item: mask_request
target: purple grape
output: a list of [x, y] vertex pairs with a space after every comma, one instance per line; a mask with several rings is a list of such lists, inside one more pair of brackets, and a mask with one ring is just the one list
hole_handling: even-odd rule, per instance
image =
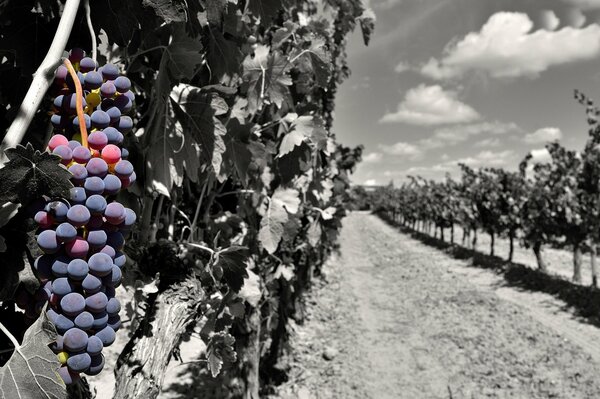
[[[74, 324], [73, 321], [61, 314], [57, 314], [57, 315], [54, 321], [53, 321], [55, 325], [56, 329], [59, 334], [63, 334], [70, 330], [70, 329], [74, 328]], [[72, 293], [70, 294], [67, 295], [76, 295]]]
[[102, 67], [102, 74], [105, 80], [116, 80], [119, 75], [119, 70], [114, 64], [108, 63]]
[[119, 226], [121, 232], [125, 232], [125, 233], [129, 232], [135, 223], [137, 218], [135, 213], [132, 209], [128, 208], [124, 208], [126, 213], [125, 219]]
[[93, 356], [92, 355], [91, 364], [89, 368], [86, 372], [87, 375], [92, 376], [98, 375], [102, 370], [105, 364], [105, 359], [103, 355], [101, 354], [97, 354], [99, 355]]
[[123, 94], [130, 99], [131, 102], [135, 102], [135, 95], [131, 90], [129, 91], [128, 91], [124, 93]]
[[73, 292], [73, 287], [68, 278], [66, 277], [56, 278], [52, 283], [52, 292], [60, 296], [64, 296], [72, 292]]
[[57, 320], [59, 315], [58, 314], [56, 311], [50, 308], [46, 311], [46, 314], [48, 318], [52, 323], [56, 324], [56, 320]]
[[101, 353], [102, 350], [104, 345], [100, 339], [94, 335], [91, 335], [88, 340], [86, 352], [90, 354], [92, 357]]
[[102, 292], [97, 293], [90, 296], [85, 299], [86, 305], [87, 310], [94, 313], [104, 312], [107, 304], [108, 300], [107, 296]]
[[114, 170], [116, 175], [120, 178], [127, 178], [132, 174], [134, 170], [133, 166], [130, 161], [125, 160], [121, 160], [115, 164]]
[[[82, 146], [79, 146], [73, 150], [73, 160], [78, 163], [81, 164], [85, 164], [91, 159], [91, 155], [90, 150]], [[89, 137], [91, 137], [95, 133], [97, 132], [93, 132]]]
[[107, 235], [107, 244], [113, 247], [114, 248], [119, 250], [123, 248], [125, 241], [123, 234], [117, 231], [113, 232], [109, 232]]
[[34, 263], [34, 267], [38, 275], [41, 280], [48, 280], [52, 278], [52, 266], [55, 258], [51, 255], [42, 255], [36, 259]]
[[131, 110], [133, 105], [132, 102], [127, 96], [122, 95], [117, 97], [116, 97], [114, 101], [114, 105], [118, 107], [123, 115], [127, 113]]
[[79, 374], [74, 372], [71, 372], [67, 366], [63, 366], [58, 369], [58, 373], [61, 378], [66, 385], [68, 385], [76, 383], [80, 378]]
[[67, 214], [67, 218], [72, 225], [78, 228], [83, 226], [88, 223], [89, 219], [90, 219], [91, 215], [88, 209], [83, 205], [75, 205], [70, 208]]
[[85, 205], [89, 210], [92, 215], [102, 215], [104, 212], [107, 206], [106, 200], [103, 196], [95, 194], [90, 196], [86, 201]]
[[78, 352], [84, 350], [87, 346], [88, 341], [88, 337], [87, 333], [82, 330], [78, 328], [72, 328], [64, 334], [63, 339], [63, 347], [72, 352]]
[[57, 69], [55, 75], [55, 83], [58, 85], [63, 85], [65, 82], [66, 77], [68, 74], [68, 69], [63, 65], [59, 65]]
[[111, 328], [111, 327], [107, 326], [95, 334], [103, 343], [105, 347], [110, 346], [114, 341], [116, 337], [115, 331]]
[[74, 184], [82, 184], [88, 176], [88, 172], [86, 168], [82, 165], [78, 163], [75, 163], [68, 168], [69, 172], [73, 175], [71, 179]]
[[[80, 329], [85, 331], [90, 330], [93, 326], [94, 318], [92, 314], [86, 311], [84, 311], [77, 316], [74, 321], [75, 326]], [[86, 347], [87, 345], [89, 343], [86, 343]], [[86, 337], [87, 339], [87, 334]]]
[[70, 140], [68, 144], [69, 148], [73, 151], [77, 148], [81, 147], [81, 143], [75, 140]]
[[99, 251], [102, 253], [104, 253], [108, 255], [113, 259], [115, 258], [116, 252], [114, 248], [106, 245]]
[[124, 221], [126, 216], [125, 207], [121, 204], [117, 202], [112, 202], [108, 204], [104, 213], [104, 216], [109, 223], [114, 225], [118, 225]]
[[91, 133], [88, 137], [88, 143], [90, 147], [96, 150], [100, 150], [104, 148], [108, 143], [108, 139], [106, 135], [103, 131], [96, 131]]
[[101, 110], [97, 110], [92, 113], [91, 118], [91, 122], [93, 127], [98, 128], [103, 128], [108, 127], [111, 121], [111, 117], [105, 112]]
[[106, 111], [106, 113], [110, 119], [110, 123], [114, 123], [118, 121], [119, 120], [121, 116], [121, 112], [118, 107], [114, 106], [110, 108]]
[[101, 158], [92, 158], [86, 166], [87, 171], [90, 176], [97, 176], [103, 179], [108, 173], [108, 166], [106, 162]]
[[[63, 336], [61, 335], [57, 335], [56, 338], [55, 342], [52, 344], [51, 349], [52, 350], [56, 353], [62, 352], [64, 350], [63, 341]], [[58, 316], [56, 313], [57, 312], [51, 311], [53, 312]], [[51, 319], [51, 320], [54, 324], [54, 320]], [[49, 309], [48, 313], [50, 311]]]
[[85, 293], [89, 295], [94, 294], [100, 291], [102, 287], [102, 281], [97, 277], [91, 274], [88, 274], [84, 279], [82, 282], [82, 288], [84, 289]]
[[131, 131], [133, 127], [133, 122], [130, 116], [121, 116], [115, 127], [119, 130], [124, 133]]
[[86, 57], [81, 59], [80, 64], [80, 71], [85, 72], [83, 73], [89, 72], [96, 69], [97, 66], [93, 59], [88, 57]]
[[[68, 74], [65, 79], [65, 83], [70, 91], [74, 93], [76, 92], [76, 90], [74, 82], [70, 74]], [[84, 75], [80, 72], [77, 72], [77, 77], [79, 81], [82, 86], [85, 84], [85, 79]]]
[[117, 251], [114, 257], [114, 261], [113, 259], [114, 264], [121, 268], [125, 265], [126, 261], [126, 256], [121, 252]]
[[83, 259], [86, 257], [89, 250], [89, 244], [83, 238], [78, 236], [76, 239], [66, 244], [65, 245], [65, 250], [68, 255], [73, 258], [79, 258]]
[[122, 183], [120, 179], [116, 176], [112, 174], [107, 174], [104, 179], [104, 183], [105, 187], [104, 194], [107, 195], [112, 195], [117, 194], [120, 190], [122, 186]]
[[87, 240], [90, 246], [90, 248], [94, 249], [98, 249], [102, 248], [106, 245], [107, 241], [107, 235], [105, 231], [101, 230], [95, 230], [89, 232], [87, 238]]
[[77, 293], [69, 293], [63, 297], [60, 301], [60, 305], [62, 310], [65, 315], [70, 316], [76, 316], [84, 310], [86, 306], [86, 300], [81, 294]]
[[103, 80], [102, 76], [99, 72], [93, 71], [92, 71], [85, 74], [85, 88], [88, 90], [92, 90], [100, 88], [103, 82]]
[[77, 281], [81, 281], [85, 279], [89, 272], [89, 268], [87, 262], [81, 259], [74, 259], [68, 264], [67, 271], [68, 275], [72, 280]]
[[[34, 218], [35, 222], [42, 228], [47, 228], [52, 226], [52, 220], [47, 211], [39, 211], [35, 214]], [[120, 185], [120, 180], [119, 182], [119, 187]]]
[[107, 313], [103, 311], [98, 313], [94, 314], [94, 323], [92, 328], [97, 331], [99, 331], [103, 329], [107, 326], [108, 318], [109, 317]]
[[112, 269], [113, 261], [110, 256], [104, 253], [100, 252], [91, 256], [88, 261], [88, 265], [90, 269], [90, 273], [100, 277], [108, 275]]
[[52, 274], [56, 277], [66, 277], [67, 275], [67, 270], [68, 264], [70, 260], [67, 256], [61, 255], [53, 260], [52, 267], [51, 266], [52, 272]]
[[52, 254], [58, 252], [60, 248], [60, 244], [56, 236], [56, 232], [52, 230], [45, 230], [38, 235], [37, 240], [38, 245], [42, 251], [48, 254]]
[[112, 285], [113, 287], [117, 287], [121, 284], [122, 274], [121, 269], [117, 266], [113, 264], [111, 274], [106, 277], [110, 277], [110, 280], [107, 285]]
[[69, 53], [68, 57], [71, 62], [75, 64], [80, 62], [86, 55], [85, 51], [83, 49], [79, 48], [73, 48]]
[[108, 323], [107, 321], [107, 326], [113, 329], [115, 332], [119, 330], [121, 326], [121, 321], [119, 316], [117, 315], [115, 316], [109, 316]]
[[87, 196], [86, 197], [85, 189], [82, 187], [74, 187], [70, 189], [70, 201], [74, 204], [84, 204], [86, 200]]
[[82, 353], [70, 356], [67, 361], [67, 365], [70, 370], [77, 372], [83, 372], [89, 368], [91, 364], [91, 358], [89, 354], [84, 352]]
[[56, 229], [56, 236], [59, 241], [63, 243], [72, 241], [76, 238], [77, 234], [77, 230], [68, 222], [64, 222], [59, 225]]
[[[66, 112], [66, 113], [71, 115], [76, 113], [76, 105], [77, 95], [75, 93], [62, 95], [57, 96], [54, 101], [54, 105], [56, 108]], [[85, 107], [87, 103], [84, 97], [80, 97], [82, 98], [82, 106]]]
[[119, 93], [124, 93], [128, 91], [131, 87], [131, 83], [129, 79], [127, 77], [123, 76], [119, 76], [114, 80], [114, 84], [116, 88]]
[[67, 145], [60, 145], [53, 150], [53, 154], [57, 155], [61, 158], [61, 162], [64, 166], [68, 164], [72, 161], [73, 157], [71, 148]]
[[106, 306], [106, 311], [109, 315], [110, 316], [116, 315], [120, 312], [121, 308], [121, 307], [120, 303], [118, 299], [113, 297], [114, 298], [110, 298]]
[[105, 188], [104, 183], [102, 179], [96, 176], [92, 176], [87, 178], [84, 183], [84, 187], [88, 195], [98, 194], [102, 194]]
[[69, 209], [68, 205], [61, 201], [52, 201], [47, 204], [44, 209], [53, 219], [55, 221], [59, 223], [63, 222], [67, 220], [67, 214]]
[[52, 114], [50, 120], [53, 126], [57, 129], [62, 129], [66, 127], [70, 121], [68, 117], [64, 115], [54, 114]]
[[116, 87], [115, 87], [113, 82], [108, 81], [108, 82], [103, 83], [100, 89], [100, 94], [101, 92], [102, 97], [109, 98], [113, 97], [116, 93]]
[[[91, 119], [88, 114], [84, 114], [84, 118], [86, 129], [91, 129]], [[72, 124], [74, 129], [77, 131], [79, 131], [79, 118], [77, 115], [73, 120]]]
[[126, 148], [122, 148], [121, 153], [122, 153], [121, 156], [122, 159], [127, 159], [129, 155], [129, 153], [127, 149]]

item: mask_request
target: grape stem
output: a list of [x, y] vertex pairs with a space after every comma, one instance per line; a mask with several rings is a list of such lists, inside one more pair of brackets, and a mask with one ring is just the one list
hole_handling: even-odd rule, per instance
[[88, 148], [88, 143], [87, 138], [88, 138], [85, 120], [84, 115], [82, 99], [83, 99], [83, 90], [81, 86], [81, 83], [73, 66], [68, 58], [65, 57], [64, 64], [67, 68], [70, 75], [73, 80], [75, 86], [76, 92], [76, 108], [82, 142], [82, 146]]
[[8, 130], [0, 146], [0, 166], [9, 161], [4, 153], [6, 149], [14, 147], [21, 142], [38, 109], [45, 94], [53, 81], [55, 69], [59, 63], [71, 32], [77, 13], [80, 4], [80, 0], [67, 0], [64, 6], [62, 15], [54, 37], [47, 54], [37, 70], [33, 76], [32, 82], [25, 96], [17, 115]]
[[91, 13], [90, 4], [89, 0], [85, 0], [84, 5], [85, 10], [86, 14], [86, 20], [87, 24], [90, 34], [92, 45], [92, 58], [94, 62], [95, 63], [96, 63], [97, 57], [97, 40], [96, 36], [91, 19]]

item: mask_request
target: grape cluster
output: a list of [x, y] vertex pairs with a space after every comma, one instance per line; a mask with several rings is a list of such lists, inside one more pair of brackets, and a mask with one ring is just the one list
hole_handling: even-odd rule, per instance
[[77, 380], [82, 372], [92, 376], [98, 374], [104, 366], [103, 347], [111, 345], [121, 324], [119, 316], [120, 304], [114, 293], [121, 281], [121, 269], [125, 263], [125, 256], [122, 252], [125, 240], [136, 219], [135, 213], [113, 199], [116, 194], [133, 183], [136, 177], [126, 149], [121, 148], [125, 135], [133, 128], [132, 118], [126, 115], [132, 108], [134, 99], [129, 79], [120, 75], [116, 65], [107, 64], [99, 68], [91, 58], [87, 58], [82, 50], [73, 49], [69, 57], [83, 90], [82, 101], [86, 131], [81, 133], [77, 107], [77, 95], [74, 81], [66, 66], [61, 65], [56, 72], [55, 83], [58, 91], [51, 120], [55, 130], [48, 144], [48, 151], [61, 156], [61, 162], [72, 174], [73, 187], [68, 198], [47, 200], [44, 208], [34, 216], [39, 226], [38, 244], [44, 254], [35, 260], [35, 268], [43, 286], [43, 290], [49, 301], [47, 316], [55, 325], [58, 337], [52, 348], [63, 365], [58, 371], [67, 385]]

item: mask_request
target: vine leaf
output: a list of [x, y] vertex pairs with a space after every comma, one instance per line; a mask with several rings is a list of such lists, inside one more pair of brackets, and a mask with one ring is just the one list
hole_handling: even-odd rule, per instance
[[[298, 55], [300, 61], [298, 68], [301, 72], [306, 73], [312, 72], [315, 77], [315, 81], [318, 86], [325, 88], [327, 87], [331, 76], [331, 57], [326, 47], [326, 40], [320, 37], [313, 37], [310, 45], [307, 49], [301, 50], [296, 50], [296, 52], [301, 51]], [[294, 54], [292, 54], [291, 58], [294, 58]]]
[[142, 3], [144, 7], [151, 7], [154, 11], [157, 16], [162, 19], [165, 23], [178, 22], [186, 22], [186, 11], [185, 6], [181, 3], [168, 0], [143, 0]]
[[34, 324], [25, 332], [23, 342], [18, 351], [15, 351], [5, 366], [0, 369], [0, 392], [2, 398], [16, 398], [47, 399], [51, 398], [62, 399], [67, 397], [66, 387], [57, 372], [60, 365], [54, 352], [47, 346], [56, 339], [56, 332], [44, 311]]
[[292, 214], [297, 213], [300, 202], [298, 190], [278, 188], [270, 199], [268, 208], [265, 214], [261, 220], [258, 237], [264, 249], [271, 254], [275, 252], [285, 232], [285, 225], [288, 220], [288, 212]]
[[247, 269], [248, 277], [244, 279], [244, 284], [238, 294], [240, 298], [241, 298], [251, 305], [251, 306], [256, 308], [258, 305], [262, 296], [260, 281], [261, 281], [260, 277], [255, 273]]
[[60, 156], [35, 150], [29, 142], [26, 146], [19, 145], [15, 148], [4, 151], [9, 161], [0, 171], [0, 202], [18, 202], [25, 204], [31, 200], [46, 195], [50, 197], [67, 197], [70, 189], [74, 186], [70, 181], [71, 173], [60, 164]]
[[223, 156], [226, 164], [233, 165], [233, 169], [244, 186], [247, 187], [249, 178], [249, 168], [253, 163], [259, 166], [265, 166], [266, 150], [264, 144], [250, 139], [251, 124], [241, 125], [237, 118], [232, 118], [228, 125], [228, 133], [225, 138], [226, 146], [226, 150]]
[[174, 27], [172, 42], [167, 49], [170, 56], [170, 61], [168, 65], [170, 74], [177, 80], [184, 78], [191, 79], [194, 75], [198, 64], [202, 63], [204, 58], [201, 53], [203, 49], [201, 42], [190, 37], [185, 30], [185, 24], [179, 24]]
[[284, 102], [291, 102], [288, 86], [292, 85], [292, 81], [288, 74], [292, 66], [288, 60], [278, 51], [271, 52], [268, 46], [260, 45], [254, 50], [254, 57], [248, 55], [243, 63], [243, 76], [244, 80], [248, 85], [248, 111], [252, 114], [261, 109], [264, 103], [268, 101], [272, 102], [280, 109]]
[[279, 187], [274, 193], [271, 199], [272, 202], [276, 202], [286, 209], [290, 214], [296, 214], [301, 201], [297, 190], [289, 188], [285, 189]]
[[228, 84], [234, 76], [239, 75], [242, 54], [239, 48], [235, 42], [226, 39], [221, 31], [216, 27], [210, 27], [207, 31], [209, 32], [207, 50], [207, 60], [212, 76], [212, 80], [221, 83]]
[[249, 0], [249, 9], [255, 17], [259, 17], [262, 22], [267, 22], [271, 19], [276, 16], [278, 12], [284, 5], [282, 0]]
[[[288, 131], [283, 138], [279, 149], [278, 158], [293, 152], [295, 148], [299, 146], [308, 138], [313, 145], [318, 150], [325, 150], [327, 147], [327, 132], [320, 118], [309, 115], [304, 115], [294, 119]], [[286, 126], [283, 122], [280, 127], [284, 131], [286, 130]], [[291, 115], [295, 114], [287, 114]]]
[[210, 337], [207, 347], [206, 352], [208, 363], [208, 367], [213, 377], [216, 377], [220, 372], [225, 362], [232, 363], [238, 359], [234, 349], [235, 339], [233, 336], [226, 332], [221, 332], [216, 333]]
[[249, 277], [246, 268], [246, 262], [248, 261], [249, 253], [248, 248], [240, 246], [232, 246], [218, 252], [215, 264], [221, 268], [223, 272], [223, 278], [229, 287], [235, 292], [239, 292], [244, 283], [244, 278]]

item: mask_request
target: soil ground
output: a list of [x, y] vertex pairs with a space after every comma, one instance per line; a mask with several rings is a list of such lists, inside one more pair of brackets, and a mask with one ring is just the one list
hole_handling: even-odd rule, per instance
[[[426, 245], [368, 213], [352, 213], [344, 221], [339, 255], [331, 259], [324, 269], [324, 279], [316, 284], [306, 300], [306, 318], [303, 325], [295, 326], [292, 341], [290, 380], [278, 388], [278, 398], [529, 398], [600, 398], [600, 329], [589, 320], [576, 316], [577, 312], [555, 296], [513, 284], [496, 270], [475, 267], [470, 259], [456, 259], [446, 252]], [[557, 259], [568, 259], [567, 253], [556, 253], [551, 262], [562, 275]], [[518, 256], [526, 256], [525, 251], [520, 251]]]

